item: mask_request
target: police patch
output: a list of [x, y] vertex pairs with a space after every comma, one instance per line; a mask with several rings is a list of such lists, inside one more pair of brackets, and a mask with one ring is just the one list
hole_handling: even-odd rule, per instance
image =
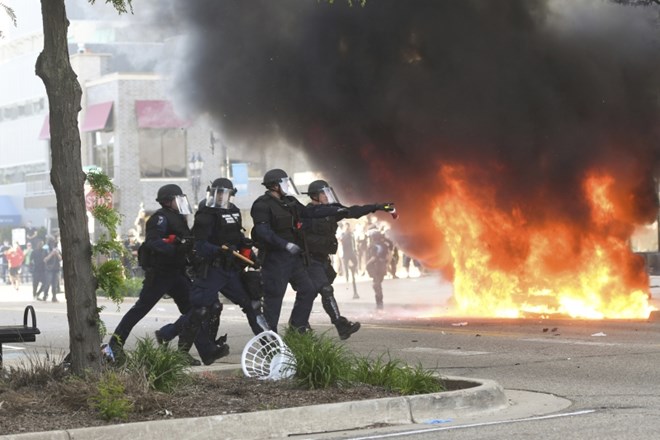
[[165, 217], [160, 215], [158, 216], [157, 225], [161, 225], [165, 221]]

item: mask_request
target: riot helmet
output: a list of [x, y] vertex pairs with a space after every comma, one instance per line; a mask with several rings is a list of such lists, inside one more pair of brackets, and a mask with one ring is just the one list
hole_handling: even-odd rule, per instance
[[263, 185], [270, 190], [277, 190], [277, 185], [283, 195], [296, 196], [300, 195], [292, 179], [288, 176], [286, 172], [280, 169], [272, 169], [265, 173], [262, 184]]
[[206, 198], [205, 205], [210, 208], [228, 209], [230, 205], [230, 198], [235, 195], [237, 191], [230, 180], [226, 178], [218, 178], [213, 181], [209, 187], [207, 187]]
[[309, 184], [307, 193], [311, 199], [322, 204], [338, 204], [340, 203], [337, 196], [333, 189], [326, 181], [322, 180], [316, 180]]
[[191, 214], [192, 212], [190, 205], [186, 196], [178, 185], [174, 184], [168, 184], [159, 188], [156, 201], [163, 205], [166, 203], [174, 201], [176, 206], [169, 205], [169, 207], [176, 210], [183, 215]]

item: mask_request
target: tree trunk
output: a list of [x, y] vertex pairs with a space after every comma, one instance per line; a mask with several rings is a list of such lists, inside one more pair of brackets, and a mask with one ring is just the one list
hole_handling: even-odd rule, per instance
[[44, 37], [44, 48], [37, 59], [36, 73], [44, 82], [49, 102], [52, 166], [50, 176], [56, 194], [63, 262], [65, 293], [67, 304], [72, 372], [81, 375], [87, 370], [100, 370], [100, 335], [98, 329], [99, 317], [95, 293], [96, 283], [92, 270], [91, 250], [84, 197], [84, 187], [85, 175], [82, 170], [80, 136], [77, 119], [81, 106], [82, 91], [76, 75], [71, 66], [67, 43], [67, 32], [69, 23], [66, 13], [64, 0], [41, 0]]

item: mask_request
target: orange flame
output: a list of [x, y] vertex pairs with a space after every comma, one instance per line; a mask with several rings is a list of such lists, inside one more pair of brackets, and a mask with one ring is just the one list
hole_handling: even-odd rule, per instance
[[587, 200], [590, 209], [592, 226], [585, 231], [558, 221], [538, 224], [527, 221], [521, 209], [515, 208], [506, 213], [495, 205], [495, 190], [480, 187], [477, 192], [470, 185], [463, 167], [442, 166], [440, 176], [447, 189], [435, 201], [432, 218], [444, 237], [444, 245], [448, 249], [454, 276], [454, 299], [459, 312], [466, 316], [503, 317], [509, 318], [558, 315], [589, 319], [633, 319], [646, 318], [653, 309], [648, 302], [648, 277], [639, 257], [632, 252], [618, 225], [617, 206], [612, 195], [614, 178], [603, 174], [593, 174], [584, 180], [581, 196]]

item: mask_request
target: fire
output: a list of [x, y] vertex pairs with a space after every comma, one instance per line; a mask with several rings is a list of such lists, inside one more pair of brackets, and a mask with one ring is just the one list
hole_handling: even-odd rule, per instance
[[613, 191], [615, 181], [610, 175], [593, 173], [583, 181], [582, 195], [590, 208], [591, 226], [583, 229], [559, 220], [533, 222], [526, 219], [522, 209], [514, 208], [505, 211], [495, 204], [496, 190], [481, 186], [476, 191], [464, 167], [442, 166], [439, 176], [446, 188], [435, 200], [432, 217], [443, 237], [445, 246], [449, 252], [454, 278], [454, 299], [459, 312], [466, 316], [503, 317], [509, 318], [558, 315], [589, 319], [645, 319], [653, 309], [648, 302], [648, 276], [643, 265], [630, 249], [623, 235]]

